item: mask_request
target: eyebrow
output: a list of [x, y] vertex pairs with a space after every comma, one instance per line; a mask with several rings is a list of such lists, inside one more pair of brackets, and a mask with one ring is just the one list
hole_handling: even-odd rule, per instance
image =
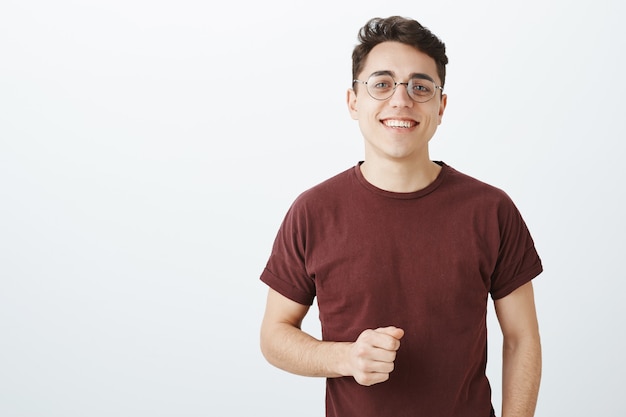
[[[424, 73], [411, 73], [409, 77], [411, 79], [425, 79], [430, 81], [436, 84], [435, 80], [429, 75]], [[382, 70], [380, 71], [376, 71], [369, 75], [372, 76], [387, 75], [391, 76], [395, 78], [396, 74], [392, 71], [388, 70]]]

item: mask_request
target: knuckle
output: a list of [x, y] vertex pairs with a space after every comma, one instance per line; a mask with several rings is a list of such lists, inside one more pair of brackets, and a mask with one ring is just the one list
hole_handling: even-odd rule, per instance
[[368, 330], [365, 330], [360, 334], [359, 339], [363, 340], [364, 341], [371, 341], [374, 335], [374, 331], [370, 329], [366, 329]]

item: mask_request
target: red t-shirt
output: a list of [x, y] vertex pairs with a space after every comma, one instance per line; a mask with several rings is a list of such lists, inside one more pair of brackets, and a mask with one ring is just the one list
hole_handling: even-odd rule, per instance
[[389, 381], [368, 387], [361, 386], [351, 377], [327, 379], [326, 409], [328, 417], [391, 417], [420, 416], [489, 417], [492, 409], [490, 385], [485, 374], [487, 355], [486, 313], [488, 296], [501, 299], [542, 272], [541, 262], [526, 226], [515, 205], [504, 192], [439, 163], [443, 167], [435, 181], [424, 189], [410, 193], [393, 193], [377, 188], [365, 180], [358, 165], [306, 191], [296, 199], [282, 223], [261, 280], [278, 292], [296, 302], [309, 306], [317, 296], [323, 339], [331, 341], [354, 341], [363, 330], [393, 325], [406, 330]]

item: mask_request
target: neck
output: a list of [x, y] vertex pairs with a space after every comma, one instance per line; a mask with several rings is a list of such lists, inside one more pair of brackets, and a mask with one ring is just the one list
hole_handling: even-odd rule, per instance
[[390, 161], [383, 163], [377, 160], [375, 164], [367, 160], [361, 164], [361, 172], [366, 180], [376, 187], [387, 191], [401, 193], [414, 192], [425, 188], [435, 180], [441, 171], [441, 166], [429, 160], [418, 163], [407, 164], [397, 163]]

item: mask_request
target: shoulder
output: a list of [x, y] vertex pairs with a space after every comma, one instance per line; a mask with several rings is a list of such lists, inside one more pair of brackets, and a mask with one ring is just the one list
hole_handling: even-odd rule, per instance
[[352, 188], [355, 182], [356, 178], [354, 171], [356, 168], [352, 167], [302, 192], [294, 201], [294, 206], [307, 206], [319, 204], [333, 200], [345, 194], [348, 190]]
[[468, 216], [477, 216], [483, 218], [490, 218], [500, 223], [503, 222], [518, 221], [522, 218], [515, 203], [509, 195], [502, 189], [459, 171], [453, 168], [448, 166], [445, 181], [445, 186], [441, 187], [443, 192], [442, 196], [443, 204], [452, 205], [457, 210], [464, 213]]
[[448, 190], [472, 197], [483, 199], [487, 199], [495, 201], [510, 201], [510, 198], [506, 192], [500, 188], [487, 183], [474, 177], [459, 171], [452, 167], [444, 164], [444, 168], [446, 171], [445, 183]]

